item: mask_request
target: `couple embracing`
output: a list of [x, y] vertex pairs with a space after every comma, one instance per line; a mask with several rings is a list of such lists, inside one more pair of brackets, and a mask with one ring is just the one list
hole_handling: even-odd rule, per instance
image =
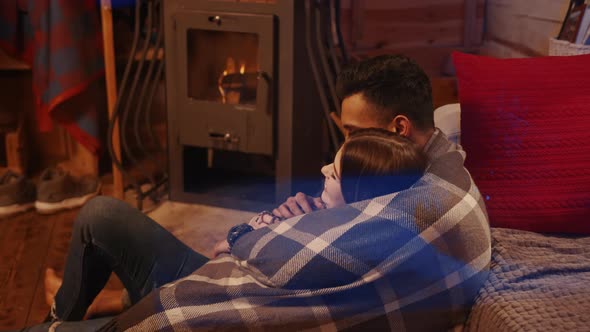
[[[63, 280], [58, 280], [49, 323], [34, 327], [30, 331], [53, 330], [149, 331], [170, 330], [264, 330], [279, 328], [286, 330], [372, 330], [441, 331], [462, 323], [480, 287], [487, 277], [491, 253], [488, 221], [484, 201], [463, 163], [466, 153], [434, 126], [431, 88], [428, 76], [411, 60], [402, 56], [382, 56], [363, 61], [344, 69], [338, 76], [338, 88], [343, 101], [341, 118], [347, 137], [333, 163], [322, 168], [325, 179], [324, 192], [316, 198], [300, 193], [279, 206], [229, 230], [227, 239], [217, 244], [211, 260], [189, 248], [152, 220], [126, 204], [107, 197], [95, 198], [82, 208], [75, 222]], [[80, 321], [106, 283], [111, 272], [115, 272], [124, 284], [132, 306], [116, 317], [97, 320]]]

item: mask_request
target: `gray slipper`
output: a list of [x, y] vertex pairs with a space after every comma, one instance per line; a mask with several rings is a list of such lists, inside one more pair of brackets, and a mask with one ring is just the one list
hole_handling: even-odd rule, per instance
[[75, 208], [81, 206], [100, 192], [100, 181], [96, 178], [88, 177], [76, 178], [64, 171], [58, 168], [48, 168], [41, 175], [37, 189], [37, 199], [35, 203], [35, 207], [40, 214], [51, 214], [62, 210]]
[[34, 183], [28, 180], [23, 176], [9, 170], [0, 177], [0, 218], [9, 216], [32, 209], [34, 205], [36, 197], [36, 189]]

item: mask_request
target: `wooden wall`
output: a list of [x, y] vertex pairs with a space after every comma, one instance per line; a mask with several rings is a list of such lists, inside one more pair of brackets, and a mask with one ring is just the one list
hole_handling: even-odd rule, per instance
[[415, 59], [432, 76], [439, 76], [451, 51], [455, 49], [467, 49], [480, 46], [483, 41], [483, 27], [485, 0], [416, 0], [412, 1], [398, 0], [344, 0], [341, 4], [342, 8], [341, 21], [342, 33], [348, 48], [354, 54], [361, 57], [375, 55], [383, 53], [403, 53]]
[[458, 101], [456, 82], [449, 70], [451, 52], [455, 50], [477, 53], [483, 43], [485, 10], [485, 0], [342, 0], [341, 5], [341, 27], [347, 48], [354, 57], [363, 58], [383, 54], [404, 54], [414, 59], [430, 76], [433, 88], [434, 107]]
[[527, 57], [548, 55], [549, 38], [557, 36], [567, 9], [570, 0], [487, 0], [486, 7], [486, 27], [484, 47], [482, 53], [498, 57]]
[[[342, 10], [342, 30], [344, 37], [351, 46], [357, 50], [381, 48], [394, 49], [427, 46], [459, 46], [464, 44], [464, 28], [466, 9], [474, 11], [474, 18], [480, 24], [476, 25], [475, 39], [481, 40], [484, 12], [483, 12], [485, 0], [416, 0], [412, 1], [398, 0], [345, 0], [341, 2]], [[471, 3], [475, 3], [476, 7], [470, 8]]]

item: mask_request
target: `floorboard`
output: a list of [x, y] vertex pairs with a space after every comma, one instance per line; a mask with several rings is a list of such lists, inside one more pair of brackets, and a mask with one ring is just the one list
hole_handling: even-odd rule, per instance
[[[78, 209], [47, 216], [40, 215], [33, 211], [6, 219], [0, 219], [0, 330], [16, 329], [41, 323], [49, 311], [49, 306], [45, 301], [43, 277], [46, 267], [53, 267], [61, 276], [64, 268], [65, 258], [69, 245], [74, 220], [78, 212]], [[149, 215], [178, 238], [196, 251], [207, 254], [217, 240], [224, 238], [227, 231], [232, 225], [249, 220], [254, 213], [206, 206], [166, 202]], [[112, 275], [106, 287], [113, 289], [122, 289], [122, 283]]]
[[60, 272], [63, 271], [63, 267], [70, 240], [72, 225], [78, 210], [73, 210], [46, 217], [41, 217], [42, 219], [47, 218], [47, 221], [54, 224], [52, 233], [45, 249], [46, 255], [44, 262], [43, 262], [34, 294], [25, 326], [29, 326], [37, 324], [43, 321], [49, 311], [49, 307], [45, 301], [44, 284], [43, 282], [44, 272], [47, 267], [51, 267]]
[[11, 329], [20, 328], [26, 325], [32, 304], [41, 279], [55, 220], [59, 219], [58, 215], [46, 217], [39, 216], [34, 212], [30, 212], [18, 216], [0, 221], [3, 226], [0, 247], [0, 329]]

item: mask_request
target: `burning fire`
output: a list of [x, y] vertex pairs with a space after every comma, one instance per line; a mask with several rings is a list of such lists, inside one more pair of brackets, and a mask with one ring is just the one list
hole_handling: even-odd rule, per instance
[[231, 57], [227, 57], [225, 68], [220, 76], [218, 80], [218, 89], [220, 93], [223, 104], [238, 104], [251, 101], [253, 97], [255, 102], [256, 81], [257, 77], [255, 73], [246, 72], [246, 61], [239, 61], [239, 70], [237, 70], [237, 62]]
[[223, 84], [224, 78], [228, 76], [230, 74], [234, 74], [235, 72], [235, 61], [232, 57], [228, 57], [226, 60], [226, 66], [218, 80], [218, 89], [222, 98], [222, 103], [225, 104], [227, 103], [227, 98], [225, 89], [223, 88]]

